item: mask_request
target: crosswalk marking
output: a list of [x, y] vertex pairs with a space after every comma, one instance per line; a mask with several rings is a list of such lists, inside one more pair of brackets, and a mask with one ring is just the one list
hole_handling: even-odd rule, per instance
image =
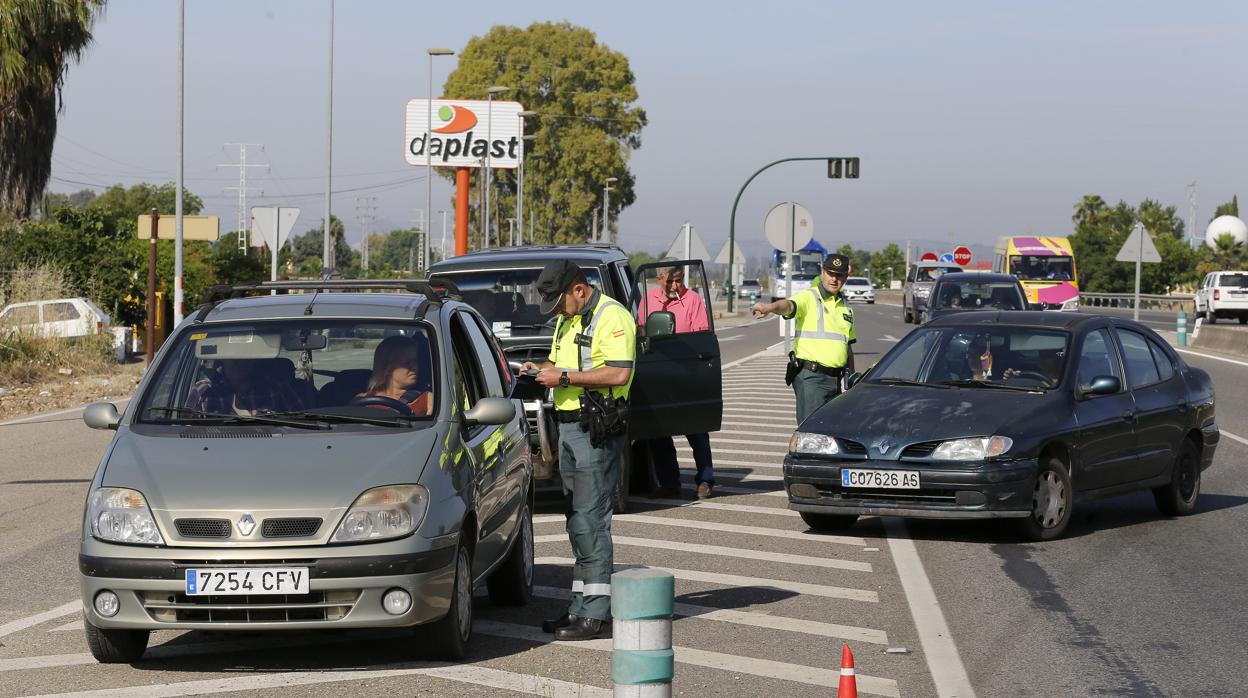
[[739, 481], [779, 482], [783, 481], [783, 476], [757, 473], [741, 473], [729, 468], [717, 469], [719, 476]]
[[777, 441], [773, 444], [757, 439], [742, 439], [722, 438], [716, 433], [712, 435], [712, 444], [719, 443], [745, 444], [748, 445], [774, 445], [781, 446], [787, 449], [787, 445], [790, 437], [786, 436], [782, 441]]
[[[793, 434], [791, 429], [783, 429], [778, 426], [776, 431], [764, 431], [746, 430], [737, 428], [729, 429], [722, 429], [717, 433], [733, 435], [752, 436], [758, 436], [765, 437], [776, 440], [782, 439], [786, 445]], [[746, 425], [749, 426], [758, 426], [756, 425]]]
[[82, 601], [72, 601], [64, 604], [56, 608], [37, 614], [10, 622], [0, 626], [0, 638], [33, 626], [71, 614], [82, 609]]
[[836, 535], [814, 534], [800, 531], [713, 522], [640, 514], [624, 514], [613, 516], [613, 522], [628, 523], [644, 523], [694, 529], [805, 541], [805, 542], [838, 544], [860, 547], [866, 544], [865, 539], [860, 537]]
[[[873, 572], [870, 563], [847, 560], [781, 553], [703, 544], [687, 543], [676, 541], [650, 539], [613, 535], [611, 540], [617, 545], [672, 550], [723, 557], [730, 557], [806, 566], [862, 572]], [[536, 535], [534, 539], [535, 543], [559, 542], [567, 544], [569, 539], [566, 534]]]
[[790, 517], [799, 517], [799, 513], [786, 508], [743, 505], [704, 500], [688, 501], [673, 499], [657, 499], [633, 497], [629, 500], [639, 503], [658, 505], [669, 507], [687, 508], [692, 510], [703, 509], [709, 509], [759, 514], [776, 515]]
[[715, 487], [715, 492], [724, 494], [757, 495], [783, 497], [788, 496], [784, 490], [766, 490], [754, 488], [745, 488], [726, 485], [722, 485], [717, 483]]
[[[773, 457], [778, 461], [774, 463], [769, 463], [753, 461], [730, 460], [718, 458], [713, 459], [714, 468], [718, 471], [721, 467], [730, 466], [771, 469], [779, 469], [783, 467], [782, 461], [783, 457], [783, 453], [775, 453], [771, 454], [760, 454]], [[682, 457], [691, 464], [692, 462], [692, 454], [677, 454]], [[731, 454], [745, 453], [732, 450]]]
[[[760, 451], [737, 449], [727, 449], [728, 454], [734, 455], [757, 456], [782, 458], [785, 454], [785, 450], [765, 451]], [[686, 446], [682, 447], [678, 444], [677, 446], [678, 454], [687, 458], [692, 457], [692, 449]], [[714, 458], [712, 463], [717, 464], [721, 462], [718, 458]]]

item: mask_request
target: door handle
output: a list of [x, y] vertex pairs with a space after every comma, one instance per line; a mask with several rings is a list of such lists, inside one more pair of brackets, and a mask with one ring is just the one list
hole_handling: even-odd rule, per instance
[[1122, 420], [1129, 422], [1134, 421], [1135, 417], [1135, 413], [1131, 410], [1123, 411]]
[[699, 360], [708, 360], [712, 358], [713, 354], [709, 352], [703, 352], [698, 354], [696, 358]]

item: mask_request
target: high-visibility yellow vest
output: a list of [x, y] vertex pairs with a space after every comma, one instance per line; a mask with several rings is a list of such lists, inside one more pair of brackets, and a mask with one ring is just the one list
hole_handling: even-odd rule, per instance
[[831, 368], [845, 367], [848, 359], [849, 344], [856, 340], [856, 334], [853, 311], [840, 295], [826, 295], [819, 289], [813, 287], [793, 296], [790, 300], [795, 305], [794, 340], [794, 354], [798, 359], [812, 361]]
[[[604, 366], [634, 368], [636, 323], [630, 312], [620, 303], [596, 290], [583, 312], [572, 318], [559, 317], [552, 343], [550, 360], [560, 371], [587, 371]], [[586, 389], [579, 386], [555, 387], [553, 397], [556, 411], [576, 410], [580, 408], [580, 395]], [[618, 397], [628, 397], [631, 385], [632, 375], [625, 386], [610, 388], [598, 388], [593, 390]]]

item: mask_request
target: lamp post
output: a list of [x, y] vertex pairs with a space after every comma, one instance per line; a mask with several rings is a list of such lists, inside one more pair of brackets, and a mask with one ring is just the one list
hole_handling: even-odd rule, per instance
[[604, 198], [603, 211], [603, 223], [602, 236], [606, 241], [610, 242], [609, 221], [609, 193], [611, 188], [611, 184], [618, 181], [618, 177], [608, 177], [605, 181], [603, 194]]
[[893, 267], [889, 266], [891, 267], [888, 267], [889, 277], [889, 288], [891, 289], [892, 285], [893, 275]]
[[485, 158], [485, 170], [483, 183], [484, 199], [484, 226], [486, 247], [488, 247], [490, 239], [490, 201], [491, 171], [492, 129], [492, 102], [495, 95], [507, 92], [510, 88], [506, 86], [492, 86], [487, 89], [487, 145]]
[[[524, 153], [527, 149], [528, 143], [536, 140], [537, 136], [533, 134], [526, 134], [521, 137], [522, 158], [524, 157]], [[519, 164], [520, 170], [520, 197], [523, 198], [524, 176], [524, 161], [523, 158]], [[519, 223], [521, 230], [521, 239], [523, 240], [523, 232], [522, 201], [520, 206], [518, 206], [518, 214], [520, 214]], [[532, 227], [533, 213], [530, 209], [530, 243], [533, 243], [533, 232]]]
[[[426, 211], [431, 211], [431, 194], [432, 172], [430, 143], [432, 131], [433, 94], [432, 79], [432, 68], [434, 56], [441, 56], [454, 55], [454, 51], [448, 48], [428, 48], [428, 78], [427, 129], [425, 138], [426, 170]], [[422, 244], [422, 269], [428, 269], [429, 255], [428, 232], [426, 229]], [[445, 241], [444, 239], [442, 254], [445, 259]], [[428, 220], [425, 227], [428, 228]]]
[[447, 210], [441, 210], [438, 212], [442, 214], [442, 238], [440, 250], [441, 254], [440, 259], [446, 259], [446, 248], [447, 226]]
[[538, 115], [536, 111], [528, 110], [523, 110], [518, 113], [521, 139], [520, 137], [519, 161], [517, 165], [516, 178], [517, 187], [516, 198], [516, 220], [523, 234], [523, 173], [526, 145], [525, 141], [533, 138], [528, 135], [524, 135], [525, 118]]

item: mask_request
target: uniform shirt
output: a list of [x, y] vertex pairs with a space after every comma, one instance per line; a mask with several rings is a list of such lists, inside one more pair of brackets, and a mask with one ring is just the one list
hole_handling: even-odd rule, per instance
[[[685, 333], [709, 330], [705, 305], [700, 295], [686, 288], [681, 291], [677, 299], [673, 300], [668, 298], [664, 288], [657, 287], [650, 290], [647, 295], [644, 308], [647, 315], [659, 311], [672, 312], [675, 318], [675, 333]], [[638, 324], [644, 324], [644, 319], [639, 315]]]
[[[580, 364], [581, 347], [576, 340], [589, 325], [601, 306], [605, 305], [599, 315], [591, 337], [584, 341], [589, 341], [590, 369], [606, 366], [634, 368], [636, 325], [630, 313], [624, 306], [595, 290], [582, 312], [572, 318], [560, 317], [552, 343], [549, 359], [559, 370], [569, 372], [585, 370]], [[554, 404], [557, 411], [580, 409], [580, 395], [586, 388], [574, 386], [554, 388]], [[623, 397], [628, 396], [632, 378], [630, 373], [628, 384], [612, 388], [595, 388], [599, 393]]]
[[794, 313], [781, 315], [787, 319], [796, 317], [795, 328], [794, 353], [797, 359], [811, 361], [832, 368], [844, 367], [848, 361], [848, 347], [856, 341], [855, 319], [852, 310], [840, 294], [834, 295], [826, 291], [821, 283], [817, 283], [810, 289], [796, 294], [789, 299], [794, 304]]

